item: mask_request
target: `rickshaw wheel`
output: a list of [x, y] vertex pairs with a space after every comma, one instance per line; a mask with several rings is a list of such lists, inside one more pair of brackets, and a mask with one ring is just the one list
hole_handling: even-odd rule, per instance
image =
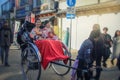
[[37, 54], [36, 56], [36, 50], [35, 52], [34, 48], [30, 47], [26, 47], [28, 48], [25, 48], [21, 55], [21, 63], [22, 71], [24, 78], [24, 80], [40, 80], [41, 70], [41, 65], [39, 59]]
[[[53, 62], [52, 64], [52, 68], [57, 75], [62, 76], [66, 75], [68, 72], [69, 74], [69, 72], [71, 68], [70, 67], [66, 67], [59, 65], [57, 65], [60, 64], [68, 66], [71, 66], [71, 61], [72, 60], [68, 59], [67, 64], [65, 64], [63, 60], [53, 61], [56, 63], [58, 63], [58, 64], [54, 64]], [[70, 53], [65, 50], [64, 51], [64, 55], [70, 56], [68, 57], [71, 58], [71, 53]]]

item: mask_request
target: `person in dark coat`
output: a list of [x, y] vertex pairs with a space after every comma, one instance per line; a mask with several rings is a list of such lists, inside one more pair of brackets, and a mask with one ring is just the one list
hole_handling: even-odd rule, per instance
[[100, 34], [99, 38], [97, 39], [99, 40], [94, 41], [94, 46], [92, 54], [93, 59], [93, 63], [95, 60], [96, 64], [96, 75], [94, 77], [95, 80], [99, 80], [100, 78], [101, 72], [102, 70], [101, 63], [104, 52], [104, 38], [102, 34], [101, 35], [100, 26], [99, 24], [94, 24], [93, 27], [93, 31], [98, 31]]
[[8, 61], [9, 49], [11, 45], [11, 44], [13, 41], [12, 37], [13, 39], [13, 35], [11, 29], [8, 25], [8, 22], [5, 22], [2, 28], [1, 27], [0, 36], [1, 38], [0, 39], [1, 53], [1, 58], [2, 62], [5, 66], [9, 66]]
[[[94, 47], [94, 42], [97, 41], [100, 35], [100, 33], [97, 29], [96, 31], [92, 31], [90, 34], [89, 38], [84, 41], [80, 49], [79, 48], [77, 59], [79, 60], [78, 65], [78, 69], [79, 69], [81, 70], [77, 70], [77, 80], [79, 80], [80, 76], [81, 78], [81, 80], [83, 80], [82, 73], [82, 69], [88, 69], [92, 68], [92, 61], [93, 59], [92, 54]], [[88, 70], [90, 71], [84, 73], [85, 80], [90, 80], [91, 77], [92, 79], [93, 74], [92, 76], [92, 71]]]
[[108, 29], [109, 28], [105, 27], [103, 28], [104, 34], [103, 32], [104, 42], [104, 48], [103, 61], [103, 66], [106, 67], [107, 67], [107, 66], [106, 62], [109, 57], [111, 53], [111, 50], [110, 49], [112, 45], [112, 41], [111, 36], [107, 33]]
[[[2, 24], [0, 21], [0, 31], [1, 33]], [[1, 45], [0, 47], [0, 57], [1, 55]]]

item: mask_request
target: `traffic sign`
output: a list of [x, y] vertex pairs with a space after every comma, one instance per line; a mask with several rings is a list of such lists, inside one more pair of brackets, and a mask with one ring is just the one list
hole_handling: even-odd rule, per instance
[[74, 19], [75, 18], [75, 14], [66, 14], [67, 19]]
[[71, 7], [75, 6], [76, 2], [76, 0], [67, 0], [67, 4], [70, 8]]
[[74, 19], [75, 17], [75, 7], [68, 7], [67, 9], [66, 18], [69, 19]]

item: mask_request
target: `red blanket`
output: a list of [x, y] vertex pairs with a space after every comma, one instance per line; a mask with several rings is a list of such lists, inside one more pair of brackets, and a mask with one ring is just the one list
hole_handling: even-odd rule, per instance
[[68, 59], [68, 56], [65, 56], [63, 51], [62, 44], [60, 41], [54, 40], [37, 40], [35, 43], [37, 46], [41, 54], [42, 60], [41, 65], [42, 63], [43, 68], [46, 69], [49, 63], [49, 62], [59, 60], [64, 60]]

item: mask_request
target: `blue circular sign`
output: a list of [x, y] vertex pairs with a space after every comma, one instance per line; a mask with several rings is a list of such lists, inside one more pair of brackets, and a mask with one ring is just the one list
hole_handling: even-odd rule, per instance
[[76, 0], [67, 0], [67, 5], [71, 7], [75, 6], [76, 2]]

